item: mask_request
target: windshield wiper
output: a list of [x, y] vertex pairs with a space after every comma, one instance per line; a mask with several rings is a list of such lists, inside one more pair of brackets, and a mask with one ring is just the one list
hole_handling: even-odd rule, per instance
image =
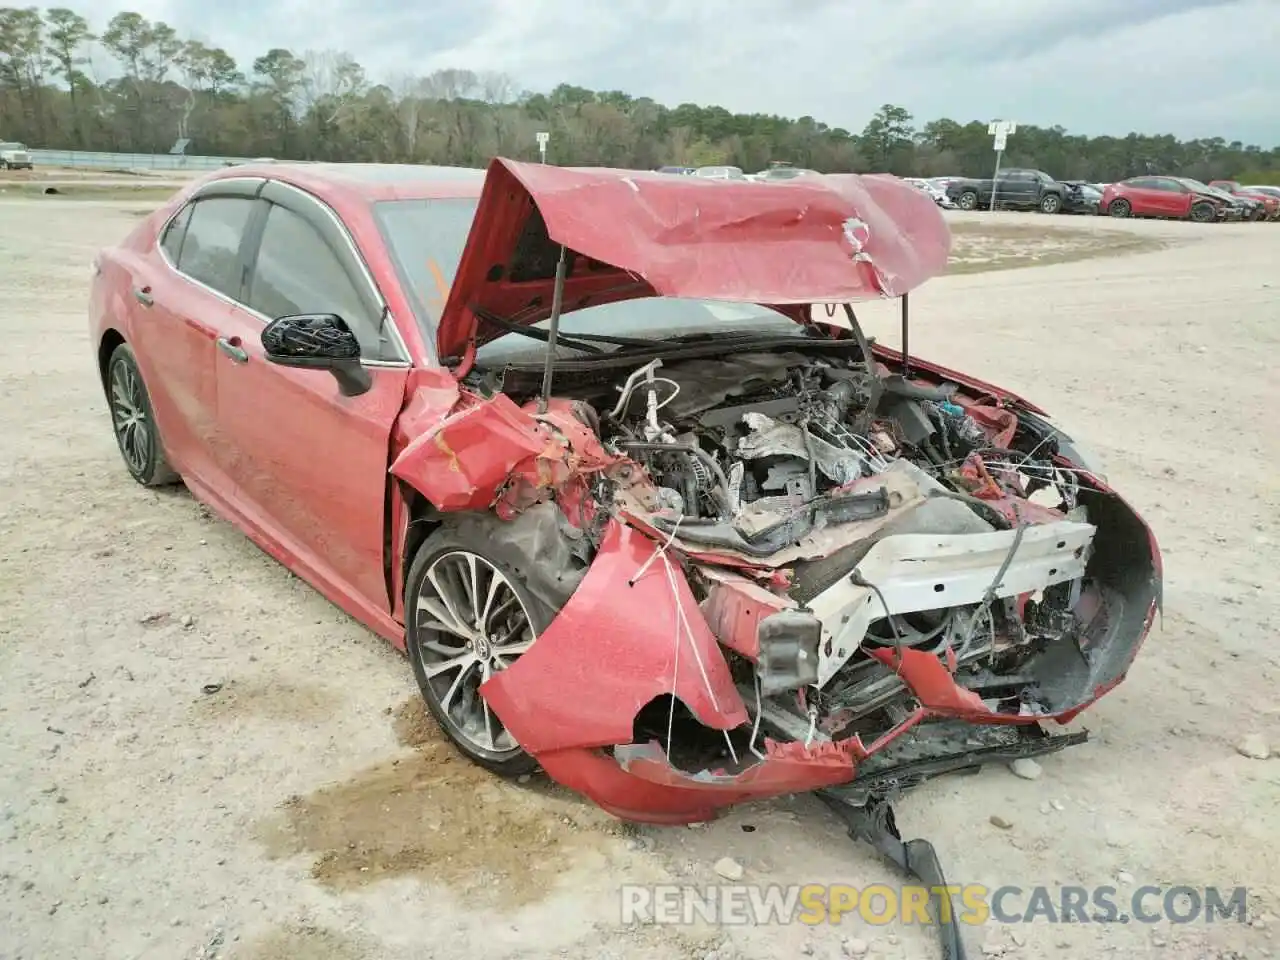
[[[562, 332], [557, 334], [557, 345], [564, 345], [589, 353], [598, 354], [604, 352], [594, 344], [601, 343], [623, 347], [651, 348], [662, 341], [595, 334], [566, 334]], [[504, 331], [528, 337], [546, 343], [549, 338], [549, 332], [536, 327], [524, 325], [498, 316], [478, 306], [472, 306], [472, 311], [480, 320]]]

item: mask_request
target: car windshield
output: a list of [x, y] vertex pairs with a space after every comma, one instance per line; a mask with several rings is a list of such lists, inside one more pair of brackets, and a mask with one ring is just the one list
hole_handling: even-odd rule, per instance
[[[570, 341], [576, 335], [630, 338], [657, 341], [679, 338], [696, 339], [729, 333], [803, 337], [803, 328], [776, 311], [756, 304], [672, 298], [645, 298], [595, 306], [566, 313], [560, 319], [558, 335]], [[540, 341], [514, 334], [489, 342], [477, 350], [477, 364], [488, 366], [518, 360], [535, 360], [543, 355], [545, 347]], [[558, 357], [584, 359], [588, 355], [570, 346], [561, 345], [556, 353]], [[606, 353], [618, 347], [593, 341], [593, 345]], [[549, 320], [534, 325], [535, 329], [547, 330]]]
[[[375, 204], [375, 217], [424, 339], [434, 344], [438, 321], [457, 270], [479, 201], [475, 198], [382, 201]], [[665, 298], [646, 298], [596, 306], [563, 314], [559, 334], [568, 339], [580, 334], [660, 340], [674, 337], [727, 332], [803, 336], [802, 328], [775, 310], [752, 304]], [[488, 362], [539, 356], [543, 349], [541, 343], [519, 334], [503, 336], [478, 350], [478, 360]], [[582, 353], [568, 346], [561, 347], [562, 355], [582, 357]], [[609, 344], [595, 344], [602, 349], [613, 349]], [[535, 326], [545, 330], [546, 321]]]
[[1261, 185], [1252, 185], [1241, 188], [1249, 192], [1263, 194], [1274, 197], [1280, 197], [1280, 187]]

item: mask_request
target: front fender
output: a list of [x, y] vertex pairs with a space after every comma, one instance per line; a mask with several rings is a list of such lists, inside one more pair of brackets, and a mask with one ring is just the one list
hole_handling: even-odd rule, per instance
[[525, 655], [481, 686], [480, 692], [514, 738], [531, 754], [631, 743], [634, 719], [644, 705], [665, 694], [675, 695], [706, 727], [725, 731], [750, 722], [717, 641], [701, 613], [681, 568], [673, 559], [654, 558], [657, 542], [612, 518], [594, 560], [578, 589]]

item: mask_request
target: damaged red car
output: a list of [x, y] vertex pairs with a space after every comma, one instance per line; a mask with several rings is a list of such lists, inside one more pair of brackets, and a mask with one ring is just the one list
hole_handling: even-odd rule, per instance
[[[94, 262], [92, 337], [120, 452], [131, 475], [145, 486], [179, 481], [325, 596], [407, 653], [429, 710], [464, 754], [501, 775], [542, 769], [624, 819], [674, 823], [701, 820], [738, 801], [817, 789], [852, 801], [949, 771], [1062, 749], [1085, 734], [1054, 732], [1123, 679], [1161, 602], [1160, 553], [1146, 524], [1040, 408], [1008, 391], [909, 354], [909, 291], [946, 269], [950, 233], [931, 198], [891, 177], [827, 176], [769, 185], [494, 161], [487, 172], [410, 166], [283, 164], [225, 169], [194, 183]], [[886, 297], [902, 301], [901, 349], [873, 343], [858, 320], [857, 303]]]

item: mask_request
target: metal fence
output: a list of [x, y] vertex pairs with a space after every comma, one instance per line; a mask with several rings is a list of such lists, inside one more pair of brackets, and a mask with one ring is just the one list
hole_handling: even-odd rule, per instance
[[61, 166], [90, 168], [104, 170], [211, 170], [249, 162], [249, 158], [126, 153], [94, 152], [38, 149], [30, 149], [33, 163], [38, 166]]

